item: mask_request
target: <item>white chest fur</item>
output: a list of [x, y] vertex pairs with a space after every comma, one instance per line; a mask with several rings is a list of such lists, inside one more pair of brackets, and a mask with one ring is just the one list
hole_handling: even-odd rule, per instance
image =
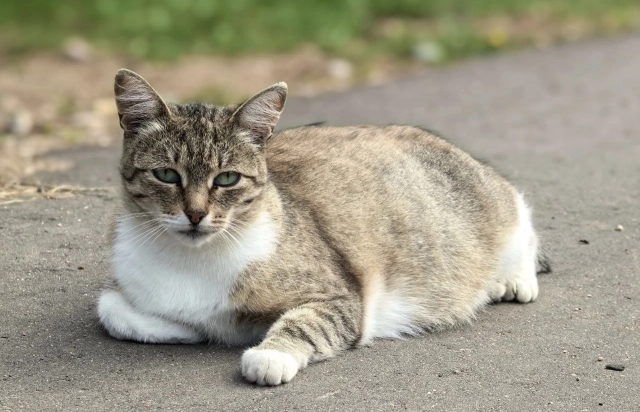
[[128, 219], [117, 225], [113, 257], [113, 269], [122, 293], [135, 309], [144, 314], [157, 316], [196, 327], [210, 338], [226, 341], [243, 341], [242, 332], [235, 329], [232, 319], [234, 308], [230, 298], [231, 289], [238, 277], [251, 262], [265, 258], [273, 252], [276, 242], [276, 228], [267, 214], [243, 231], [232, 235], [235, 239], [218, 237], [198, 248], [186, 246], [167, 233], [145, 240], [144, 229], [135, 228], [139, 223]]

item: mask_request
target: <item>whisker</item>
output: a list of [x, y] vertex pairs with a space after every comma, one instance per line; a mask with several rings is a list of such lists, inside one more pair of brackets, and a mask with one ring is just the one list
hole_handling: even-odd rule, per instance
[[162, 227], [163, 226], [154, 226], [150, 228], [145, 228], [144, 231], [133, 238], [131, 239], [127, 239], [126, 242], [129, 243], [134, 242], [135, 245], [136, 241], [136, 240], [148, 234], [149, 232]]
[[141, 247], [153, 236], [158, 233], [163, 233], [165, 229], [164, 227], [160, 226], [157, 227], [151, 230], [151, 233], [147, 232], [144, 233], [148, 233], [145, 237], [143, 241], [141, 238], [141, 242], [139, 245], [130, 255], [125, 264], [126, 265]]
[[136, 219], [144, 219], [143, 224], [144, 222], [153, 221], [158, 221], [164, 218], [160, 217], [144, 216], [137, 216], [135, 217], [128, 218], [122, 219], [120, 219], [115, 222], [120, 223], [128, 223], [135, 220]]
[[[229, 226], [228, 228], [223, 231], [224, 232], [228, 233], [231, 237], [236, 243], [238, 247], [242, 247], [242, 245], [233, 235], [230, 230], [226, 230], [229, 229], [233, 229], [233, 227]], [[236, 234], [240, 235], [240, 233], [236, 231]]]
[[230, 249], [234, 248], [233, 247], [233, 245], [231, 242], [228, 238], [227, 235], [224, 230], [220, 232], [220, 234], [222, 239], [229, 248]]
[[125, 220], [134, 218], [139, 217], [148, 216], [152, 216], [156, 214], [157, 213], [151, 212], [142, 212], [138, 213], [134, 213], [130, 214], [118, 215], [116, 217], [117, 220]]
[[228, 228], [230, 228], [234, 229], [236, 233], [240, 236], [242, 236], [245, 231], [251, 227], [249, 226], [241, 226], [233, 222], [229, 222], [228, 224]]
[[163, 227], [161, 231], [153, 238], [149, 244], [149, 247], [153, 244], [158, 237], [165, 233], [168, 229], [165, 227]]
[[132, 227], [126, 229], [124, 232], [120, 233], [119, 234], [119, 235], [123, 235], [128, 233], [137, 228], [141, 226], [145, 226], [151, 224], [157, 223], [157, 222], [162, 220], [162, 218], [158, 218], [149, 220], [143, 222]]
[[230, 224], [238, 226], [238, 227], [247, 228], [252, 226], [250, 223], [238, 220], [230, 220], [229, 223]]

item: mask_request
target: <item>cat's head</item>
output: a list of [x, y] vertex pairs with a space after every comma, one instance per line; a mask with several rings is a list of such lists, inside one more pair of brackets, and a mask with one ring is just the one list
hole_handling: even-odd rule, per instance
[[166, 103], [144, 79], [132, 71], [122, 69], [116, 74], [114, 90], [121, 126], [124, 131], [124, 145], [120, 169], [123, 186], [124, 203], [128, 213], [124, 215], [124, 219], [137, 217], [150, 222], [145, 228], [155, 227], [170, 233], [187, 245], [199, 246], [221, 234], [242, 230], [264, 210], [263, 193], [268, 183], [264, 145], [271, 135], [283, 109], [287, 94], [287, 84], [278, 83], [262, 91], [240, 105], [220, 107], [200, 103], [182, 104]]

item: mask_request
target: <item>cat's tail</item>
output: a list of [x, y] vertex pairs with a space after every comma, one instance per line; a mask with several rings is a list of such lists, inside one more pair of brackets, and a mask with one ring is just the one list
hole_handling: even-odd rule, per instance
[[538, 253], [536, 265], [536, 274], [546, 274], [552, 272], [552, 267], [551, 262], [549, 257], [545, 250], [540, 249]]

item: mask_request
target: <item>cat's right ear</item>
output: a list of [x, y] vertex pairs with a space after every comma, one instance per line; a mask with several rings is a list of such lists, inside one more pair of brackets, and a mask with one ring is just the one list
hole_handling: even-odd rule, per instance
[[164, 116], [171, 117], [170, 111], [166, 104], [154, 89], [141, 76], [134, 72], [126, 69], [120, 69], [116, 75], [114, 85], [115, 99], [122, 129], [126, 132], [136, 132], [148, 125], [152, 122]]

